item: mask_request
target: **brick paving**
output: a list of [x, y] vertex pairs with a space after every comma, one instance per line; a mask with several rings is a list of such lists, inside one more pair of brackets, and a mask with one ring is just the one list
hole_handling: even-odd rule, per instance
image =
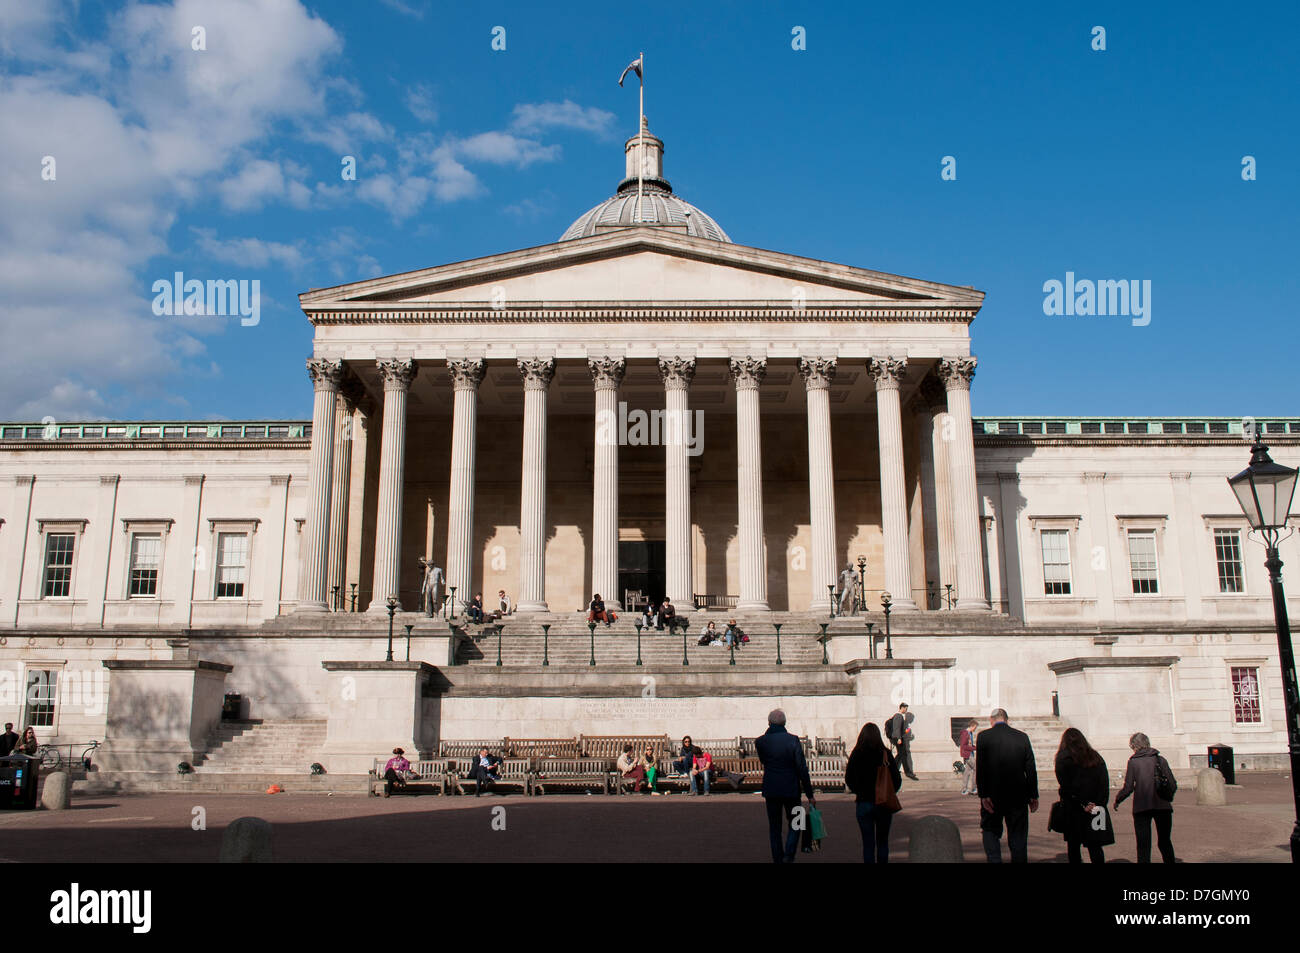
[[[289, 793], [277, 795], [146, 794], [79, 798], [68, 812], [0, 811], [0, 862], [203, 862], [217, 859], [223, 828], [236, 817], [253, 815], [273, 823], [276, 861], [433, 861], [450, 862], [521, 861], [624, 862], [767, 862], [766, 818], [760, 796], [723, 794], [701, 799], [678, 794], [659, 797], [556, 795], [527, 799], [519, 795], [452, 798], [398, 795], [390, 799]], [[1197, 807], [1194, 790], [1179, 791], [1172, 838], [1180, 860], [1188, 862], [1289, 862], [1287, 839], [1294, 821], [1289, 776], [1262, 772], [1239, 777], [1240, 785], [1230, 788], [1227, 808]], [[954, 819], [962, 831], [967, 862], [982, 863], [976, 799], [952, 793], [912, 793], [901, 791], [904, 811], [896, 817], [891, 836], [892, 861], [906, 862], [908, 835], [915, 820], [929, 813]], [[801, 863], [858, 862], [862, 853], [851, 796], [833, 793], [819, 800], [829, 831], [822, 852], [798, 856]], [[1065, 862], [1064, 843], [1046, 829], [1049, 797], [1031, 819], [1030, 861]], [[1117, 844], [1107, 850], [1108, 861], [1132, 862], [1136, 859], [1128, 802], [1116, 816]], [[205, 809], [207, 830], [195, 831], [191, 827], [196, 806]], [[495, 808], [505, 808], [505, 831], [492, 829]]]

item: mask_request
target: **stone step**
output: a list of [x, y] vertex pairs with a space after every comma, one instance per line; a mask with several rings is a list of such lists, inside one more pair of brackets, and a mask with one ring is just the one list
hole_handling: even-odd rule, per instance
[[209, 794], [226, 793], [263, 794], [271, 784], [279, 784], [287, 794], [332, 794], [365, 795], [368, 779], [366, 775], [329, 775], [313, 776], [303, 772], [286, 772], [264, 771], [256, 773], [224, 773], [183, 775], [142, 772], [119, 772], [98, 774], [92, 779], [73, 782], [73, 793], [83, 796], [135, 793], [188, 792]]

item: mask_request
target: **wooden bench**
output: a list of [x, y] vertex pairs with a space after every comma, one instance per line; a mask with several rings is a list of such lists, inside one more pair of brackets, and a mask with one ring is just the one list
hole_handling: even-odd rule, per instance
[[[518, 787], [523, 794], [527, 795], [531, 793], [532, 776], [531, 759], [522, 759], [512, 758], [503, 760], [499, 767], [499, 779], [492, 783], [493, 788], [504, 786]], [[458, 758], [449, 758], [446, 775], [445, 793], [466, 794], [466, 788], [477, 788], [477, 783], [472, 774], [473, 768], [477, 760], [477, 751], [474, 757]]]
[[[756, 757], [757, 753], [755, 745], [757, 737], [742, 737], [737, 740], [739, 740], [740, 754], [745, 757]], [[800, 736], [799, 740], [804, 752], [806, 758], [812, 755], [812, 744], [811, 739], [807, 736]]]
[[830, 788], [845, 789], [845, 771], [847, 764], [847, 757], [841, 756], [815, 756], [807, 760], [811, 783], [815, 789], [825, 789]]
[[486, 739], [482, 740], [440, 740], [438, 756], [442, 758], [468, 758], [477, 757], [485, 746], [490, 752], [501, 756], [504, 748], [504, 741], [500, 739]]
[[738, 602], [738, 596], [734, 595], [694, 594], [693, 599], [695, 610], [734, 610]]
[[552, 758], [575, 759], [580, 757], [580, 749], [579, 740], [572, 738], [542, 739], [517, 739], [505, 738], [502, 742], [500, 754], [504, 757], [543, 759]]
[[671, 741], [665, 733], [659, 735], [579, 735], [580, 756], [584, 758], [601, 758], [609, 760], [612, 764], [623, 752], [626, 745], [631, 744], [635, 755], [640, 756], [647, 746], [651, 746], [657, 760], [671, 750]]
[[[434, 790], [440, 795], [446, 793], [447, 758], [440, 758], [431, 760], [410, 761], [411, 769], [418, 777], [413, 780], [407, 780], [403, 789], [394, 788], [395, 793], [413, 793], [412, 787]], [[379, 796], [386, 783], [384, 776], [385, 767], [389, 759], [377, 758], [368, 774], [367, 785], [368, 795]]]
[[608, 759], [598, 758], [533, 758], [532, 795], [543, 795], [550, 789], [576, 788], [585, 790], [599, 787], [602, 794], [609, 794], [612, 786], [612, 773]]
[[837, 738], [817, 738], [815, 745], [815, 755], [820, 756], [847, 756], [847, 750], [845, 741]]

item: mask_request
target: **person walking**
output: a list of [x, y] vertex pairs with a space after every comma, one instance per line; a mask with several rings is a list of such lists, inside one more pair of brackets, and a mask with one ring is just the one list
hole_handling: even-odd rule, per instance
[[[856, 814], [862, 837], [864, 863], [887, 863], [889, 852], [888, 838], [894, 812], [899, 809], [896, 793], [901, 787], [901, 776], [898, 762], [887, 750], [879, 729], [875, 723], [869, 722], [862, 727], [846, 767], [845, 778], [846, 788], [855, 794]], [[880, 773], [881, 766], [887, 770], [891, 789], [883, 792]]]
[[[764, 770], [761, 789], [767, 811], [772, 859], [774, 863], [794, 863], [802, 826], [796, 824], [796, 809], [800, 809], [800, 791], [806, 795], [810, 809], [817, 806], [800, 739], [786, 730], [786, 715], [780, 708], [769, 713], [767, 732], [755, 740], [755, 748]], [[790, 827], [782, 843], [783, 819]], [[809, 818], [804, 811], [802, 828], [806, 828]]]
[[1038, 811], [1039, 799], [1036, 765], [1028, 735], [1009, 726], [1007, 712], [999, 707], [990, 714], [990, 727], [978, 735], [976, 742], [976, 781], [981, 803], [981, 827], [983, 844], [988, 863], [1002, 863], [1001, 842], [1004, 823], [1012, 863], [1027, 863], [1029, 814]]
[[1151, 863], [1151, 824], [1155, 825], [1159, 852], [1164, 863], [1171, 864], [1176, 860], [1171, 838], [1173, 806], [1172, 798], [1178, 787], [1167, 761], [1151, 744], [1147, 735], [1138, 732], [1131, 736], [1129, 744], [1134, 753], [1128, 760], [1124, 784], [1117, 793], [1113, 805], [1116, 811], [1125, 799], [1133, 795], [1133, 816], [1138, 863]]
[[975, 795], [977, 791], [975, 762], [976, 746], [975, 742], [978, 722], [973, 718], [968, 721], [959, 738], [960, 755], [963, 762], [962, 787], [960, 794], [965, 795]]
[[911, 754], [911, 747], [913, 736], [911, 726], [914, 716], [909, 713], [907, 703], [901, 703], [898, 712], [892, 716], [887, 724], [886, 733], [896, 749], [896, 756], [901, 765], [903, 771], [909, 780], [919, 780], [914, 772]]
[[19, 742], [19, 735], [13, 729], [13, 723], [5, 723], [4, 731], [0, 736], [0, 757], [4, 757], [11, 754]]
[[1067, 845], [1068, 863], [1082, 864], [1082, 846], [1086, 844], [1091, 864], [1105, 863], [1104, 847], [1115, 842], [1112, 824], [1106, 806], [1109, 794], [1109, 776], [1104, 759], [1091, 746], [1082, 732], [1075, 728], [1069, 728], [1063, 733], [1055, 762], [1055, 772], [1059, 785], [1059, 801], [1053, 808], [1048, 828], [1062, 833]]

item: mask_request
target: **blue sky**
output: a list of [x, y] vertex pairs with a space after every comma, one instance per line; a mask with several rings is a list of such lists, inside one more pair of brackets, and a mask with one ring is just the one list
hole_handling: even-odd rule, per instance
[[[0, 407], [4, 419], [307, 417], [310, 327], [295, 301], [299, 291], [554, 241], [573, 218], [610, 194], [622, 174], [622, 141], [636, 129], [636, 90], [615, 80], [639, 49], [647, 52], [647, 117], [666, 144], [665, 169], [677, 192], [714, 216], [738, 243], [981, 289], [988, 295], [972, 332], [981, 367], [971, 396], [976, 414], [1269, 415], [1300, 413], [1292, 377], [1296, 351], [1297, 92], [1292, 45], [1300, 26], [1296, 5], [1090, 3], [977, 5], [658, 4], [652, 17], [627, 4], [487, 5], [411, 0], [301, 3], [296, 0], [186, 0], [155, 4], [0, 0], [0, 245], [0, 328], [8, 351]], [[180, 270], [190, 277], [260, 279], [261, 323], [153, 315], [151, 284]], [[1044, 281], [1078, 278], [1151, 280], [1151, 324], [1135, 328], [1128, 318], [1044, 316]], [[358, 158], [357, 181], [341, 181], [341, 156]], [[1259, 178], [1242, 181], [1242, 156], [1255, 156]], [[941, 157], [956, 157], [956, 180], [940, 179]], [[193, 25], [205, 26], [207, 50], [191, 50]], [[491, 49], [493, 27], [506, 27], [506, 50]], [[807, 50], [791, 49], [793, 27], [805, 27]], [[56, 180], [41, 179], [43, 157], [56, 158]], [[1106, 28], [1106, 51], [1091, 49], [1096, 25]]]

